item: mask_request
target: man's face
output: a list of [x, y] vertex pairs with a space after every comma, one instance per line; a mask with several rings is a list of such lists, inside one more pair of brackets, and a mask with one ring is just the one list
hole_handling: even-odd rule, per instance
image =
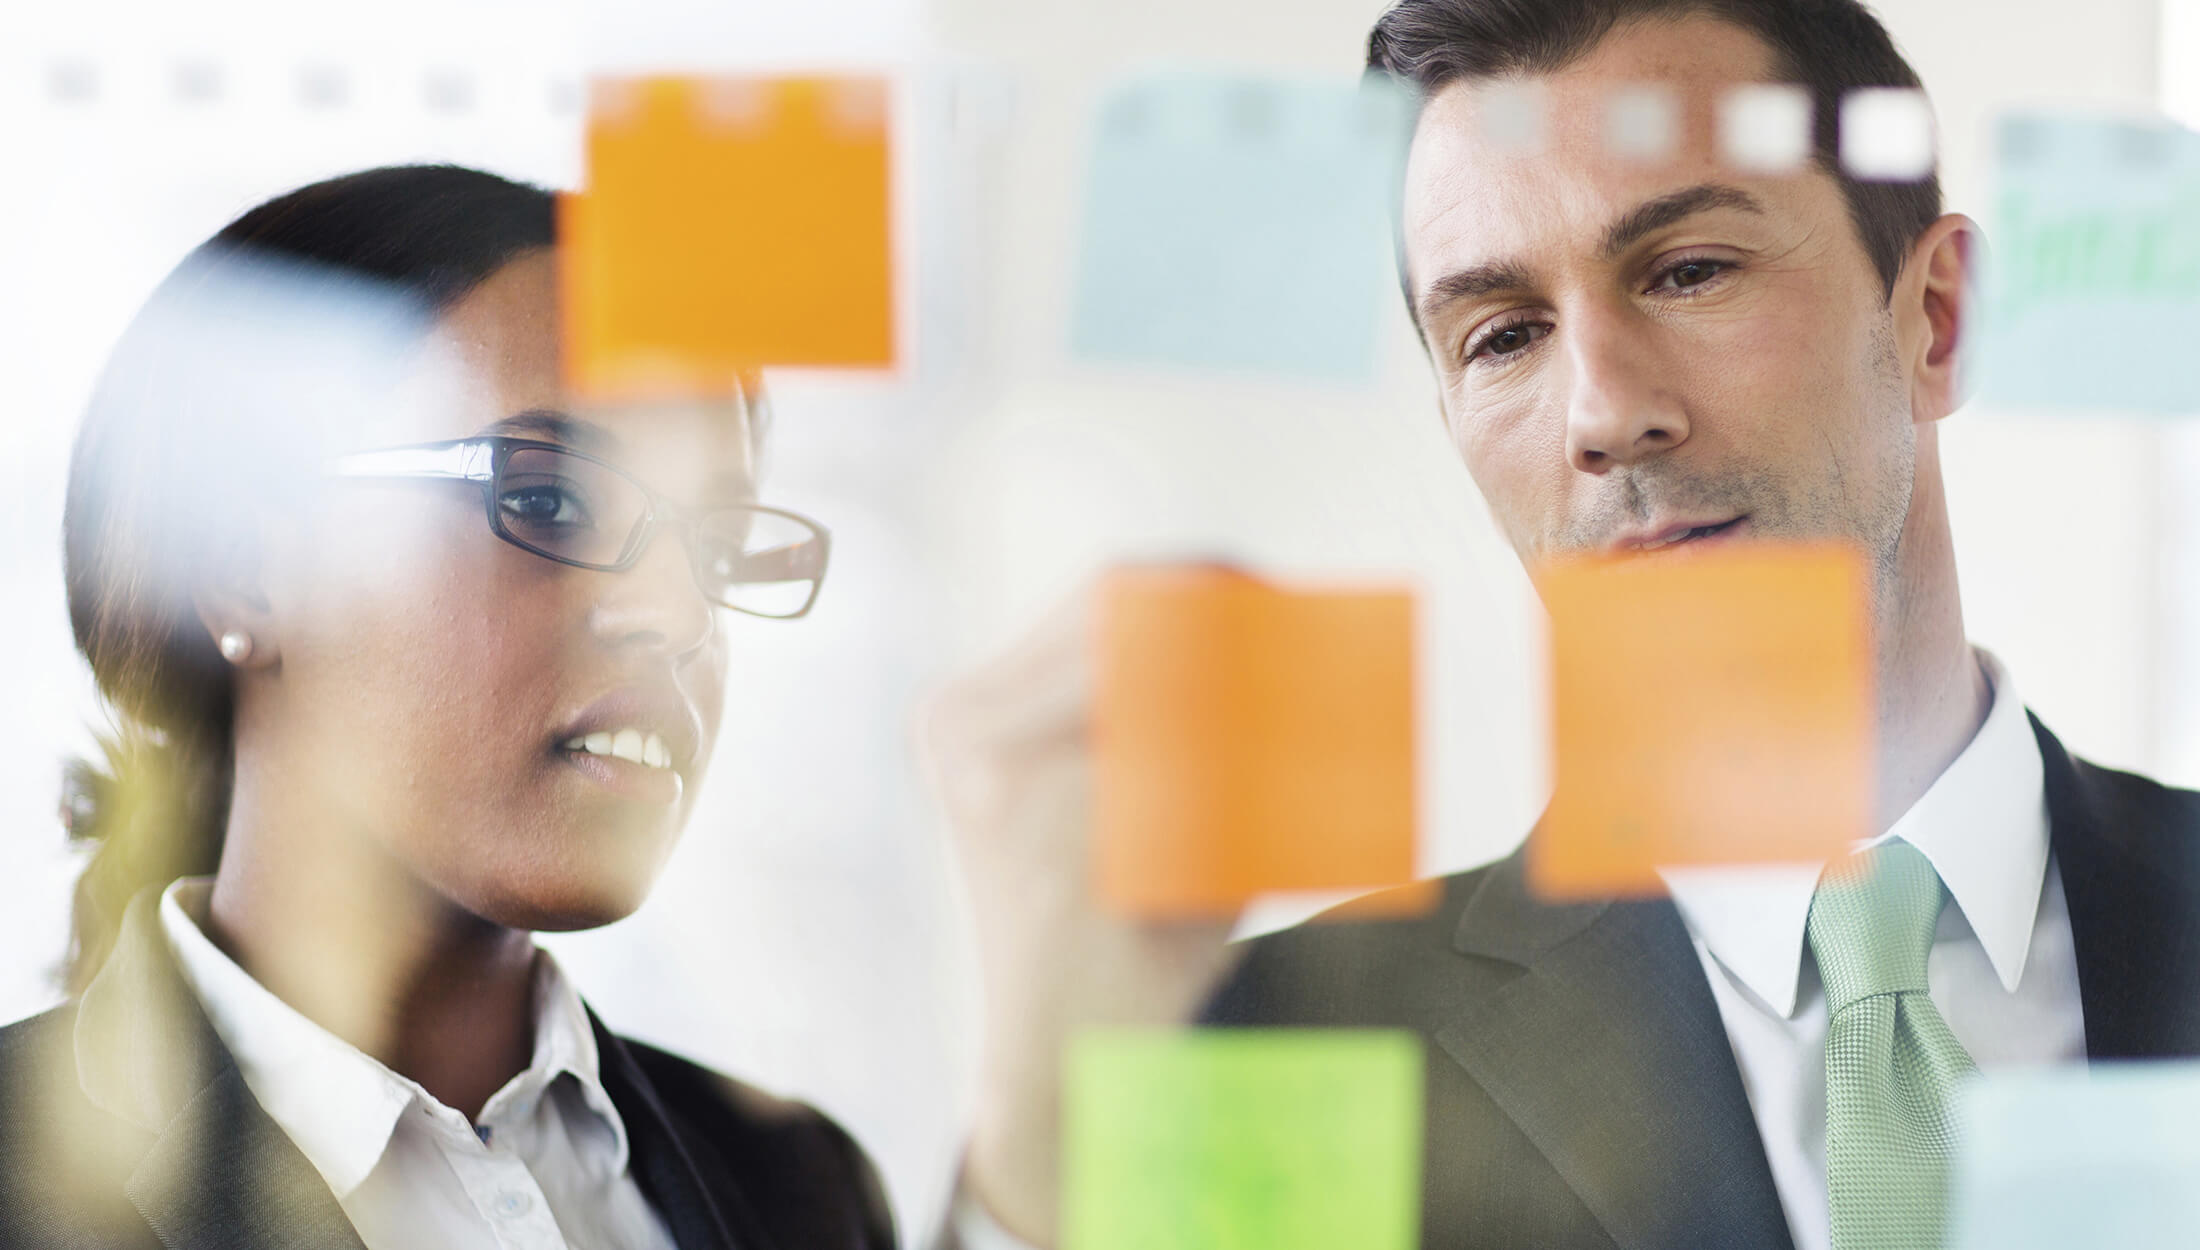
[[[1504, 83], [1456, 82], [1432, 95], [1417, 128], [1405, 180], [1404, 223], [1408, 283], [1438, 369], [1448, 428], [1509, 541], [1529, 565], [1558, 552], [1633, 548], [1677, 538], [1665, 551], [1737, 538], [1848, 538], [1876, 559], [1886, 589], [1908, 509], [1917, 447], [1909, 377], [1879, 278], [1852, 224], [1837, 181], [1816, 167], [1773, 176], [1734, 168], [1719, 157], [1716, 103], [1734, 85], [1774, 80], [1771, 51], [1747, 31], [1705, 17], [1622, 26], [1578, 62], [1537, 80], [1549, 107], [1541, 150], [1527, 155], [1484, 137], [1484, 112]], [[1647, 83], [1668, 89], [1682, 106], [1682, 139], [1670, 156], [1653, 164], [1613, 156], [1602, 139], [1612, 89]]]

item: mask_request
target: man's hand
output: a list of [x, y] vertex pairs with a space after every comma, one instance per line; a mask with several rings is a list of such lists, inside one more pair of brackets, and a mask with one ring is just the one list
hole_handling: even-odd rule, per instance
[[1060, 608], [1017, 649], [954, 683], [934, 704], [923, 743], [934, 786], [946, 809], [972, 901], [985, 994], [985, 1043], [976, 1126], [962, 1182], [1005, 1229], [1038, 1246], [1056, 1241], [1059, 1198], [1061, 1066], [1065, 1045], [1079, 1032], [1096, 1027], [1165, 1026], [1187, 1022], [1239, 955], [1226, 944], [1232, 921], [1178, 922], [1138, 921], [1106, 910], [1095, 900], [1090, 871], [1093, 776], [1091, 748], [1093, 599], [1087, 591]]

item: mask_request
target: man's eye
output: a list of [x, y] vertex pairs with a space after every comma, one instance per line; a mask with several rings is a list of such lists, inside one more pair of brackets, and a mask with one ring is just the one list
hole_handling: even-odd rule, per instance
[[1481, 357], [1501, 357], [1517, 354], [1549, 332], [1550, 327], [1542, 323], [1522, 320], [1502, 324], [1490, 330], [1477, 340], [1468, 353], [1469, 361]]
[[1664, 270], [1654, 289], [1688, 290], [1708, 283], [1734, 266], [1729, 262], [1705, 259], [1683, 261]]
[[499, 499], [499, 506], [516, 521], [534, 525], [574, 527], [592, 524], [587, 508], [576, 492], [560, 485], [544, 484], [518, 487], [505, 491]]

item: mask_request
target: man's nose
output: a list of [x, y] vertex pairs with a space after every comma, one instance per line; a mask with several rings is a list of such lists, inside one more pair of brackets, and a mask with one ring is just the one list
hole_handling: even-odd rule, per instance
[[1576, 318], [1567, 344], [1572, 372], [1567, 414], [1566, 448], [1570, 463], [1579, 471], [1599, 474], [1664, 453], [1684, 442], [1689, 434], [1688, 418], [1673, 383], [1672, 363], [1660, 359], [1652, 341], [1653, 328], [1625, 312], [1609, 311]]

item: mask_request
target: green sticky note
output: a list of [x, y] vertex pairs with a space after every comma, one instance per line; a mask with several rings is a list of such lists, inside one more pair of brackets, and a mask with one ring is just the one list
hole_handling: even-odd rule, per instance
[[1410, 1033], [1379, 1031], [1220, 1029], [1158, 1033], [1100, 1033], [1083, 1036], [1070, 1049], [1065, 1092], [1064, 1245], [1071, 1250], [1411, 1250], [1419, 1241], [1424, 1059], [1419, 1039]]

